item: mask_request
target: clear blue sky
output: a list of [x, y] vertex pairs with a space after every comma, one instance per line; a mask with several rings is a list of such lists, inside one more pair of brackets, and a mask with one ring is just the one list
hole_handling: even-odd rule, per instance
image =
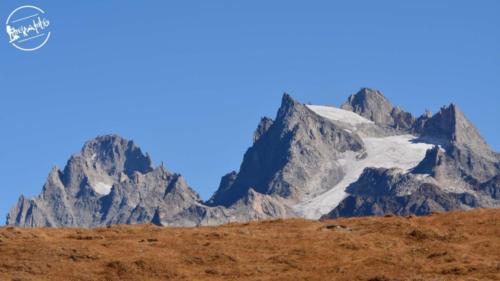
[[159, 163], [163, 161], [170, 170], [183, 174], [189, 182], [206, 200], [216, 188], [222, 175], [239, 167], [244, 152], [251, 143], [252, 133], [260, 117], [266, 115], [274, 117], [284, 91], [303, 102], [338, 105], [350, 94], [365, 86], [380, 89], [394, 103], [417, 115], [428, 108], [434, 112], [442, 105], [455, 101], [477, 126], [493, 148], [499, 150], [500, 93], [498, 84], [500, 76], [500, 1], [429, 1], [174, 1], [17, 1], [0, 1], [1, 27], [11, 11], [21, 5], [33, 4], [45, 10], [51, 21], [52, 35], [46, 46], [34, 52], [22, 52], [10, 46], [5, 31], [0, 39], [0, 222], [21, 193], [32, 197], [39, 193], [47, 175], [53, 165], [63, 166], [70, 155], [79, 151], [85, 141], [100, 134], [115, 133], [134, 140]]

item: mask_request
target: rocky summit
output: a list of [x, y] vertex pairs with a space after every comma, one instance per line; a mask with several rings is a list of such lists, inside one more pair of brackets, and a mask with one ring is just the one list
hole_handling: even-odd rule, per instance
[[301, 217], [310, 219], [392, 214], [403, 215], [423, 215], [438, 211], [463, 210], [480, 207], [500, 207], [500, 156], [489, 147], [478, 131], [455, 104], [443, 107], [439, 112], [433, 115], [428, 112], [417, 118], [390, 103], [380, 91], [364, 88], [351, 96], [339, 107], [303, 104], [285, 93], [275, 119], [267, 117], [261, 119], [253, 136], [253, 144], [245, 153], [240, 168], [223, 176], [218, 189], [209, 200], [203, 202], [182, 176], [152, 164], [151, 158], [132, 142], [115, 135], [100, 136], [85, 143], [81, 151], [70, 158], [63, 170], [54, 167], [47, 178], [40, 195], [34, 198], [21, 197], [7, 216], [7, 224], [26, 227], [91, 227], [119, 224], [153, 223], [157, 225], [194, 226], [277, 218]]

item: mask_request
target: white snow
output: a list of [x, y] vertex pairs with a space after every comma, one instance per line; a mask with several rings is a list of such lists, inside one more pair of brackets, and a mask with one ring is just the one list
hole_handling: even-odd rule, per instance
[[98, 182], [92, 186], [94, 190], [98, 193], [102, 195], [106, 195], [110, 193], [111, 191], [112, 185], [101, 182]]
[[316, 113], [321, 116], [335, 121], [339, 121], [348, 124], [354, 125], [366, 123], [364, 124], [374, 124], [374, 122], [359, 115], [353, 112], [334, 107], [329, 106], [313, 105], [307, 105], [307, 107]]
[[[317, 219], [321, 216], [329, 212], [339, 204], [348, 194], [344, 191], [349, 185], [357, 180], [366, 167], [387, 168], [399, 168], [406, 171], [411, 168], [417, 165], [425, 156], [426, 151], [433, 146], [429, 144], [412, 142], [417, 137], [410, 135], [400, 135], [380, 138], [370, 137], [362, 137], [366, 147], [367, 158], [358, 160], [356, 158], [356, 154], [352, 152], [346, 153], [343, 158], [337, 160], [341, 165], [346, 174], [340, 183], [339, 183], [331, 189], [313, 198], [300, 203], [295, 206], [295, 210], [304, 217], [311, 219]], [[332, 107], [318, 106], [307, 106], [318, 114], [336, 121], [341, 121], [352, 124], [367, 123], [364, 118], [354, 113]]]

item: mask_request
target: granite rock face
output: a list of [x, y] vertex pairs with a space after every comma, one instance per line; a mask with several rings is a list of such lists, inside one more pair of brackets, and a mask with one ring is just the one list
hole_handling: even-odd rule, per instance
[[239, 171], [233, 171], [222, 177], [219, 187], [208, 201], [203, 202], [182, 176], [168, 171], [164, 166], [154, 167], [151, 158], [132, 142], [115, 135], [101, 136], [85, 143], [81, 151], [70, 158], [63, 170], [55, 167], [51, 170], [39, 196], [32, 199], [21, 196], [7, 216], [7, 224], [25, 227], [90, 227], [118, 224], [152, 223], [167, 226], [215, 225], [230, 222], [295, 217], [320, 214], [325, 218], [393, 214], [406, 215], [410, 214], [423, 215], [433, 212], [480, 207], [500, 207], [500, 155], [491, 150], [474, 126], [454, 104], [444, 107], [434, 115], [427, 112], [418, 118], [392, 105], [379, 91], [365, 88], [348, 98], [341, 108], [304, 105], [285, 93], [275, 119], [265, 117], [261, 119], [253, 136], [253, 144], [245, 153]]

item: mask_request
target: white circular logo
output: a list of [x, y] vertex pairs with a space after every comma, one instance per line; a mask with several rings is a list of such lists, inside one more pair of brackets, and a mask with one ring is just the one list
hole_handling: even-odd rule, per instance
[[38, 7], [26, 5], [28, 6], [22, 6], [14, 10], [8, 17], [6, 21], [6, 29], [9, 39], [9, 43], [18, 49], [24, 51], [33, 51], [38, 49], [45, 45], [50, 37], [51, 34], [50, 29], [50, 23], [45, 12]]

